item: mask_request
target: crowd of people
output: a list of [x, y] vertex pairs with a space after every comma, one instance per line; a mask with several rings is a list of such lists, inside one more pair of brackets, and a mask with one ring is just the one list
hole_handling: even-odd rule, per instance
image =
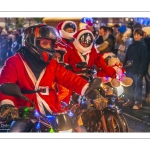
[[150, 27], [142, 27], [141, 24], [138, 23], [134, 24], [132, 28], [130, 28], [124, 25], [118, 26], [120, 25], [116, 24], [111, 28], [112, 27], [100, 27], [99, 32], [99, 37], [96, 41], [96, 45], [101, 45], [98, 49], [100, 53], [102, 53], [110, 51], [116, 54], [116, 55], [124, 65], [125, 66], [129, 60], [133, 62], [132, 66], [126, 68], [126, 74], [127, 76], [132, 78], [133, 79], [133, 83], [130, 87], [126, 88], [125, 89], [126, 102], [122, 105], [125, 106], [133, 106], [133, 109], [138, 109], [142, 107], [142, 100], [141, 102], [142, 93], [143, 77], [145, 77], [146, 81], [146, 93], [145, 100], [148, 104], [150, 101], [150, 84], [149, 80], [150, 78], [148, 69], [150, 58], [150, 54], [149, 56], [150, 50]]
[[[79, 58], [75, 58], [73, 57], [78, 57], [75, 51], [72, 51], [72, 49], [76, 49], [81, 55], [80, 56], [81, 60], [84, 61], [88, 62], [88, 66], [90, 66], [90, 67], [94, 64], [99, 65], [99, 63], [97, 62], [92, 62], [92, 55], [96, 55], [93, 49], [96, 49], [99, 54], [102, 54], [110, 52], [114, 53], [119, 59], [123, 65], [124, 66], [126, 66], [129, 61], [133, 62], [132, 65], [126, 68], [126, 76], [131, 78], [133, 79], [133, 83], [132, 85], [128, 87], [124, 87], [125, 92], [125, 96], [126, 102], [122, 105], [125, 106], [132, 106], [134, 110], [135, 109], [140, 109], [142, 106], [142, 95], [143, 79], [145, 76], [146, 84], [146, 89], [145, 102], [148, 103], [150, 102], [150, 77], [148, 69], [150, 58], [150, 27], [142, 27], [142, 25], [138, 23], [136, 23], [131, 27], [132, 26], [121, 25], [115, 24], [114, 26], [110, 27], [104, 26], [100, 26], [99, 30], [98, 31], [99, 35], [95, 37], [95, 28], [92, 28], [94, 27], [88, 25], [84, 28], [90, 30], [85, 32], [87, 33], [90, 31], [92, 32], [94, 37], [93, 44], [95, 48], [91, 47], [89, 49], [84, 46], [81, 48], [79, 45], [82, 43], [79, 44], [76, 39], [81, 40], [78, 38], [82, 35], [84, 35], [80, 38], [85, 38], [84, 31], [80, 30], [79, 31], [75, 31], [75, 24], [74, 26], [74, 30], [70, 33], [72, 34], [73, 32], [74, 36], [70, 35], [70, 37], [74, 38], [76, 40], [71, 44], [67, 43], [69, 38], [65, 36], [65, 29], [63, 29], [59, 27], [59, 30], [63, 39], [64, 43], [68, 44], [73, 48], [71, 49], [66, 47], [65, 48], [67, 52], [66, 53], [63, 58], [63, 62], [71, 64], [74, 68], [74, 70], [78, 70], [79, 72], [78, 68], [75, 68], [75, 61], [76, 63], [80, 60]], [[91, 60], [90, 63], [85, 59], [87, 59], [86, 57], [87, 53], [91, 55], [87, 58]], [[58, 26], [65, 24], [65, 22], [61, 22]], [[99, 67], [103, 67], [101, 63]], [[112, 69], [112, 73], [113, 75], [113, 71]], [[61, 48], [59, 49], [62, 49], [62, 45]], [[60, 53], [59, 56], [61, 56]], [[67, 29], [66, 32], [67, 34]]]
[[0, 26], [0, 65], [3, 66], [6, 59], [13, 55], [14, 54], [15, 54], [18, 49], [21, 48], [22, 44], [22, 39], [21, 30], [19, 29], [12, 31], [13, 30], [6, 31], [6, 29], [4, 27]]
[[[15, 31], [14, 35], [15, 37], [10, 45], [8, 45], [11, 34], [5, 34], [5, 42], [8, 46], [1, 41], [1, 60], [2, 64], [5, 63], [0, 76], [0, 84], [7, 82], [16, 83], [21, 89], [21, 90], [31, 94], [26, 94], [27, 97], [35, 102], [36, 108], [44, 115], [48, 112], [62, 112], [60, 101], [64, 101], [68, 104], [72, 95], [77, 100], [79, 95], [84, 95], [89, 87], [90, 84], [84, 79], [80, 77], [80, 74], [77, 75], [68, 70], [59, 63], [69, 64], [72, 68], [74, 72], [80, 72], [82, 68], [77, 68], [76, 64], [80, 62], [86, 62], [89, 68], [91, 68], [95, 65], [109, 73], [110, 77], [114, 78], [116, 75], [116, 71], [110, 67], [104, 66], [101, 58], [101, 54], [113, 52], [120, 60], [124, 67], [128, 61], [132, 61], [132, 65], [126, 68], [126, 76], [133, 78], [133, 84], [129, 87], [126, 88], [126, 101], [122, 106], [133, 106], [133, 109], [140, 109], [142, 106], [141, 96], [142, 86], [142, 81], [143, 77], [146, 77], [146, 98], [149, 103], [150, 101], [150, 74], [148, 69], [150, 59], [149, 54], [150, 48], [149, 43], [150, 27], [143, 27], [139, 24], [135, 24], [132, 29], [124, 25], [119, 26], [117, 24], [112, 27], [100, 26], [99, 31], [98, 29], [99, 35], [96, 39], [95, 32], [95, 28], [87, 24], [84, 28], [78, 30], [76, 23], [72, 21], [63, 21], [58, 24], [56, 28], [42, 24], [29, 27], [24, 31], [25, 39], [25, 44], [23, 47], [19, 40], [21, 40], [19, 31]], [[7, 96], [0, 93], [0, 114], [10, 108], [9, 107], [29, 106], [32, 105], [17, 98], [8, 96]], [[22, 132], [29, 124], [17, 122], [11, 129], [12, 132]], [[93, 90], [86, 96], [91, 99], [95, 99], [98, 93], [97, 90]], [[39, 88], [45, 89], [45, 92], [40, 92]], [[4, 35], [2, 29], [1, 38]], [[20, 124], [20, 128], [18, 130], [18, 124]], [[7, 58], [12, 55], [14, 55], [8, 59]], [[4, 49], [6, 51], [4, 56]], [[5, 49], [3, 48], [5, 44]], [[14, 115], [15, 117], [19, 115]]]

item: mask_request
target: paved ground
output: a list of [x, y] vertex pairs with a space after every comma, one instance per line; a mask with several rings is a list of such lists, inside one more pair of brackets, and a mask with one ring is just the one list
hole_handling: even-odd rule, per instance
[[127, 121], [129, 129], [129, 132], [150, 132], [150, 125], [147, 124], [143, 122], [139, 119], [127, 114], [126, 116], [125, 114], [125, 117]]
[[120, 102], [121, 103], [117, 103], [117, 104], [122, 110], [127, 121], [129, 128], [129, 132], [150, 132], [150, 106], [145, 104], [142, 106], [144, 107], [138, 110], [133, 110], [132, 107], [122, 107], [122, 103]]

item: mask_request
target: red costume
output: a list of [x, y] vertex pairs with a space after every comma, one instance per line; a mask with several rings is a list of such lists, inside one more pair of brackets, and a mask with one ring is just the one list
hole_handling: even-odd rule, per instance
[[[63, 21], [59, 23], [56, 28], [58, 32], [62, 38], [62, 41], [60, 43], [56, 43], [55, 47], [56, 53], [58, 49], [59, 53], [61, 51], [67, 52], [68, 49], [73, 49], [72, 44], [73, 43], [68, 43], [70, 42], [66, 41], [70, 39], [74, 37], [73, 36], [77, 31], [77, 24], [76, 26], [75, 22], [71, 21]], [[60, 85], [58, 85], [58, 99], [61, 101], [63, 101], [67, 103], [68, 104], [70, 100], [70, 95], [73, 93], [64, 87]], [[75, 28], [75, 31], [73, 33], [69, 33], [64, 30], [64, 26], [67, 24], [69, 24], [69, 23], [73, 24]]]
[[[56, 48], [57, 46], [56, 50], [60, 50], [58, 49], [65, 51], [66, 51], [71, 48], [72, 48], [72, 47], [69, 42], [66, 41], [70, 39], [74, 37], [73, 36], [77, 31], [77, 24], [76, 26], [75, 22], [71, 21], [63, 21], [59, 23], [56, 27], [56, 28], [58, 32], [62, 38], [62, 41], [60, 43], [56, 43]], [[73, 33], [69, 33], [64, 30], [64, 26], [67, 24], [70, 23], [74, 25], [75, 27], [75, 31]]]
[[[79, 40], [80, 36], [85, 33], [89, 33], [92, 34], [92, 32], [86, 29], [83, 29], [79, 31], [73, 36], [75, 39], [73, 43], [73, 49], [68, 49], [66, 54], [64, 56], [64, 63], [66, 63], [72, 66], [74, 71], [81, 71], [81, 69], [76, 67], [76, 64], [80, 62], [87, 62], [87, 63], [90, 68], [94, 65], [96, 64], [97, 65], [100, 67], [99, 62], [99, 55], [93, 45], [92, 43], [89, 47], [85, 48], [80, 44], [78, 40]], [[86, 55], [86, 59], [85, 59], [83, 55]]]
[[[64, 62], [70, 64], [73, 68], [73, 70], [79, 72], [77, 71], [81, 71], [81, 69], [76, 67], [76, 64], [80, 62], [87, 62], [87, 63], [90, 68], [95, 65], [99, 68], [103, 68], [106, 72], [108, 72], [112, 70], [113, 71], [111, 68], [112, 67], [107, 67], [107, 69], [105, 64], [104, 66], [104, 59], [101, 58], [103, 57], [99, 54], [97, 52], [93, 45], [93, 43], [88, 47], [86, 47], [86, 48], [82, 46], [79, 42], [79, 40], [80, 36], [86, 33], [88, 33], [92, 34], [93, 38], [94, 38], [94, 37], [91, 31], [86, 29], [83, 29], [79, 31], [73, 36], [75, 39], [73, 43], [73, 49], [68, 49], [66, 54], [64, 56]], [[86, 55], [86, 61], [83, 56], [83, 55]], [[113, 74], [115, 73], [113, 72], [112, 72]]]
[[[78, 93], [79, 94], [83, 94], [85, 89], [88, 85], [86, 81], [67, 70], [62, 66], [60, 65], [53, 59], [50, 62], [42, 72], [37, 80], [24, 57], [21, 54], [17, 53], [16, 55], [12, 57], [7, 60], [5, 66], [4, 66], [0, 76], [0, 85], [1, 83], [10, 82], [15, 83], [23, 90], [29, 90], [46, 89], [46, 92], [44, 93], [29, 94], [25, 94], [29, 99], [35, 102], [36, 106], [36, 107], [41, 113], [45, 114], [45, 112], [43, 108], [43, 104], [49, 112], [54, 112], [54, 113], [62, 111], [56, 92], [54, 89], [54, 83], [56, 82], [61, 85], [62, 85], [67, 88]], [[4, 104], [11, 104], [17, 107], [22, 106], [31, 106], [31, 104], [30, 103], [15, 97], [7, 96], [0, 93], [0, 106]]]

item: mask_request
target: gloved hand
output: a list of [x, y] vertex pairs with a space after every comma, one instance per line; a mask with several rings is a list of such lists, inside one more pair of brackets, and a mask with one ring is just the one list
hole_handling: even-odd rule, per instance
[[94, 78], [94, 80], [93, 78], [89, 84], [88, 88], [86, 89], [85, 94], [84, 94], [86, 98], [91, 99], [91, 100], [99, 98], [100, 94], [98, 90], [96, 89], [99, 88], [101, 85], [102, 80], [99, 78]]
[[14, 119], [18, 119], [19, 117], [19, 115], [18, 108], [17, 108], [12, 105], [8, 104], [5, 104], [1, 106], [0, 109], [0, 118], [3, 120]]
[[142, 74], [138, 74], [138, 79], [142, 79], [143, 77], [143, 75]]
[[73, 69], [71, 65], [65, 65], [64, 67], [68, 70], [73, 71]]
[[100, 97], [100, 94], [98, 90], [96, 89], [95, 89], [91, 90], [91, 91], [87, 93], [85, 91], [85, 97], [92, 100], [96, 99]]

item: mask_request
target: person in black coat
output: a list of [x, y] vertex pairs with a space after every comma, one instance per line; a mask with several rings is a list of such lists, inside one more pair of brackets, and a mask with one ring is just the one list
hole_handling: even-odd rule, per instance
[[142, 29], [144, 32], [144, 38], [143, 38], [145, 42], [146, 46], [147, 45], [149, 53], [149, 63], [147, 71], [145, 78], [146, 82], [146, 97], [145, 102], [148, 104], [150, 104], [150, 26], [146, 26], [148, 27], [143, 27]]
[[129, 87], [126, 90], [126, 97], [127, 101], [122, 105], [124, 106], [133, 106], [133, 109], [138, 109], [142, 107], [141, 97], [142, 93], [142, 84], [143, 76], [145, 76], [148, 66], [149, 57], [148, 56], [148, 49], [146, 45], [141, 40], [143, 37], [144, 32], [140, 29], [136, 29], [134, 32], [134, 41], [128, 48], [125, 59], [124, 66], [124, 67], [126, 66], [128, 62], [132, 62], [130, 66], [126, 67], [126, 76], [131, 77], [133, 80], [133, 84]]
[[1, 51], [1, 65], [4, 65], [5, 61], [7, 58], [8, 44], [8, 39], [7, 34], [2, 34], [1, 37], [0, 45]]

